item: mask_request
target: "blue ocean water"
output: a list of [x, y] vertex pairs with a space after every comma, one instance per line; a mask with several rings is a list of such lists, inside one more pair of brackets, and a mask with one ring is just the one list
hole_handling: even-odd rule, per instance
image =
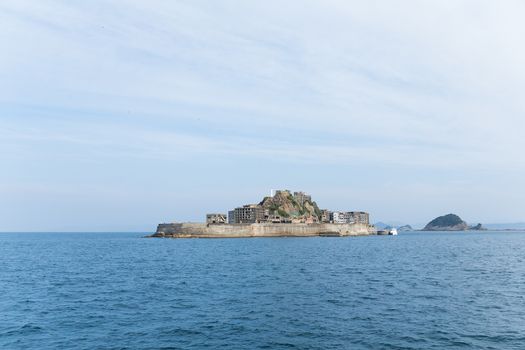
[[139, 233], [18, 233], [0, 234], [0, 349], [382, 349], [525, 349], [525, 233], [426, 233], [416, 232], [390, 236], [335, 238], [174, 239], [143, 239]]

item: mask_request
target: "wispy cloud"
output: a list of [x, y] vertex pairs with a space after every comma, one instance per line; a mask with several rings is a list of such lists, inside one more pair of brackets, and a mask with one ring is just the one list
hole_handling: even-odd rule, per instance
[[[235, 1], [120, 2], [10, 1], [0, 3], [0, 84], [0, 157], [11, 169], [0, 178], [6, 183], [20, 179], [33, 184], [40, 182], [42, 173], [52, 178], [53, 171], [43, 166], [62, 159], [77, 167], [85, 160], [96, 161], [91, 171], [119, 171], [118, 167], [150, 166], [155, 162], [183, 162], [190, 173], [199, 171], [203, 160], [217, 158], [224, 161], [216, 165], [219, 178], [226, 182], [232, 162], [240, 165], [243, 174], [253, 176], [259, 185], [276, 180], [269, 168], [296, 167], [310, 171], [303, 184], [314, 186], [320, 173], [314, 166], [326, 166], [343, 173], [351, 164], [362, 164], [364, 172], [372, 172], [385, 165], [426, 178], [417, 183], [432, 189], [453, 184], [452, 170], [472, 179], [472, 188], [497, 186], [496, 178], [478, 178], [478, 172], [487, 169], [510, 169], [523, 175], [525, 168], [521, 150], [525, 148], [524, 127], [525, 49], [521, 43], [525, 30], [522, 20], [525, 7], [519, 0], [502, 3], [463, 1], [390, 2], [326, 1], [242, 3]], [[523, 183], [515, 178], [504, 187], [525, 196]], [[250, 170], [255, 163], [268, 164], [265, 171]], [[517, 203], [493, 209], [504, 211]], [[363, 191], [381, 193], [370, 186]], [[431, 174], [450, 171], [446, 177]], [[181, 174], [173, 181], [187, 181]], [[40, 167], [29, 172], [30, 164]]]

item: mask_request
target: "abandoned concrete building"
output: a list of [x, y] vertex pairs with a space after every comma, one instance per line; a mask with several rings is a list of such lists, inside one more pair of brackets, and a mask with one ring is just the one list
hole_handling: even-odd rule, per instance
[[369, 224], [369, 214], [365, 212], [360, 211], [342, 212], [334, 211], [331, 215], [331, 221], [334, 223], [354, 223]]
[[223, 224], [227, 223], [227, 216], [226, 214], [218, 213], [214, 213], [210, 214], [207, 214], [206, 217], [206, 223], [209, 224]]
[[293, 195], [294, 198], [297, 203], [301, 205], [305, 205], [303, 204], [308, 201], [309, 202], [311, 203], [312, 201], [311, 195], [307, 195], [306, 193], [302, 192], [294, 192]]
[[206, 224], [223, 224], [227, 223], [232, 224], [269, 223], [308, 223], [306, 224], [321, 223], [351, 224], [353, 223], [369, 225], [369, 214], [361, 211], [330, 211], [326, 209], [320, 210], [318, 208], [314, 215], [304, 215], [289, 209], [291, 201], [295, 209], [298, 204], [304, 208], [305, 203], [309, 202], [311, 207], [313, 202], [312, 197], [304, 192], [293, 192], [293, 197], [289, 190], [272, 190], [273, 200], [272, 206], [279, 208], [288, 206], [288, 211], [271, 209], [263, 205], [264, 201], [259, 204], [250, 204], [238, 207], [228, 212], [228, 215], [220, 213], [212, 213], [206, 215]]
[[228, 219], [228, 223], [234, 224], [237, 223], [256, 223], [264, 221], [264, 209], [260, 206], [253, 204], [248, 205], [244, 205], [243, 207], [234, 208], [236, 209], [229, 211]]

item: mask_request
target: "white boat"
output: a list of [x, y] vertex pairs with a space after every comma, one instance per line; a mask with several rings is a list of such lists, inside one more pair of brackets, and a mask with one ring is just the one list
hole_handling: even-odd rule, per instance
[[398, 235], [398, 232], [396, 228], [393, 228], [389, 230], [389, 235]]

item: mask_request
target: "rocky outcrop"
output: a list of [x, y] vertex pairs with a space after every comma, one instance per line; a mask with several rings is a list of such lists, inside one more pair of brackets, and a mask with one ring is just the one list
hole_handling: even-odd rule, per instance
[[470, 225], [469, 230], [479, 231], [483, 231], [488, 230], [480, 223], [479, 223], [476, 225], [471, 226]]
[[426, 225], [423, 231], [464, 231], [469, 229], [469, 225], [458, 216], [454, 214], [449, 214], [447, 215], [441, 216], [433, 220]]
[[285, 190], [283, 191], [277, 191], [273, 197], [265, 197], [258, 205], [268, 210], [270, 215], [277, 215], [281, 217], [293, 219], [301, 219], [306, 220], [311, 219], [314, 221], [318, 221], [322, 213], [316, 203], [310, 200], [305, 200], [301, 203], [290, 191]]

